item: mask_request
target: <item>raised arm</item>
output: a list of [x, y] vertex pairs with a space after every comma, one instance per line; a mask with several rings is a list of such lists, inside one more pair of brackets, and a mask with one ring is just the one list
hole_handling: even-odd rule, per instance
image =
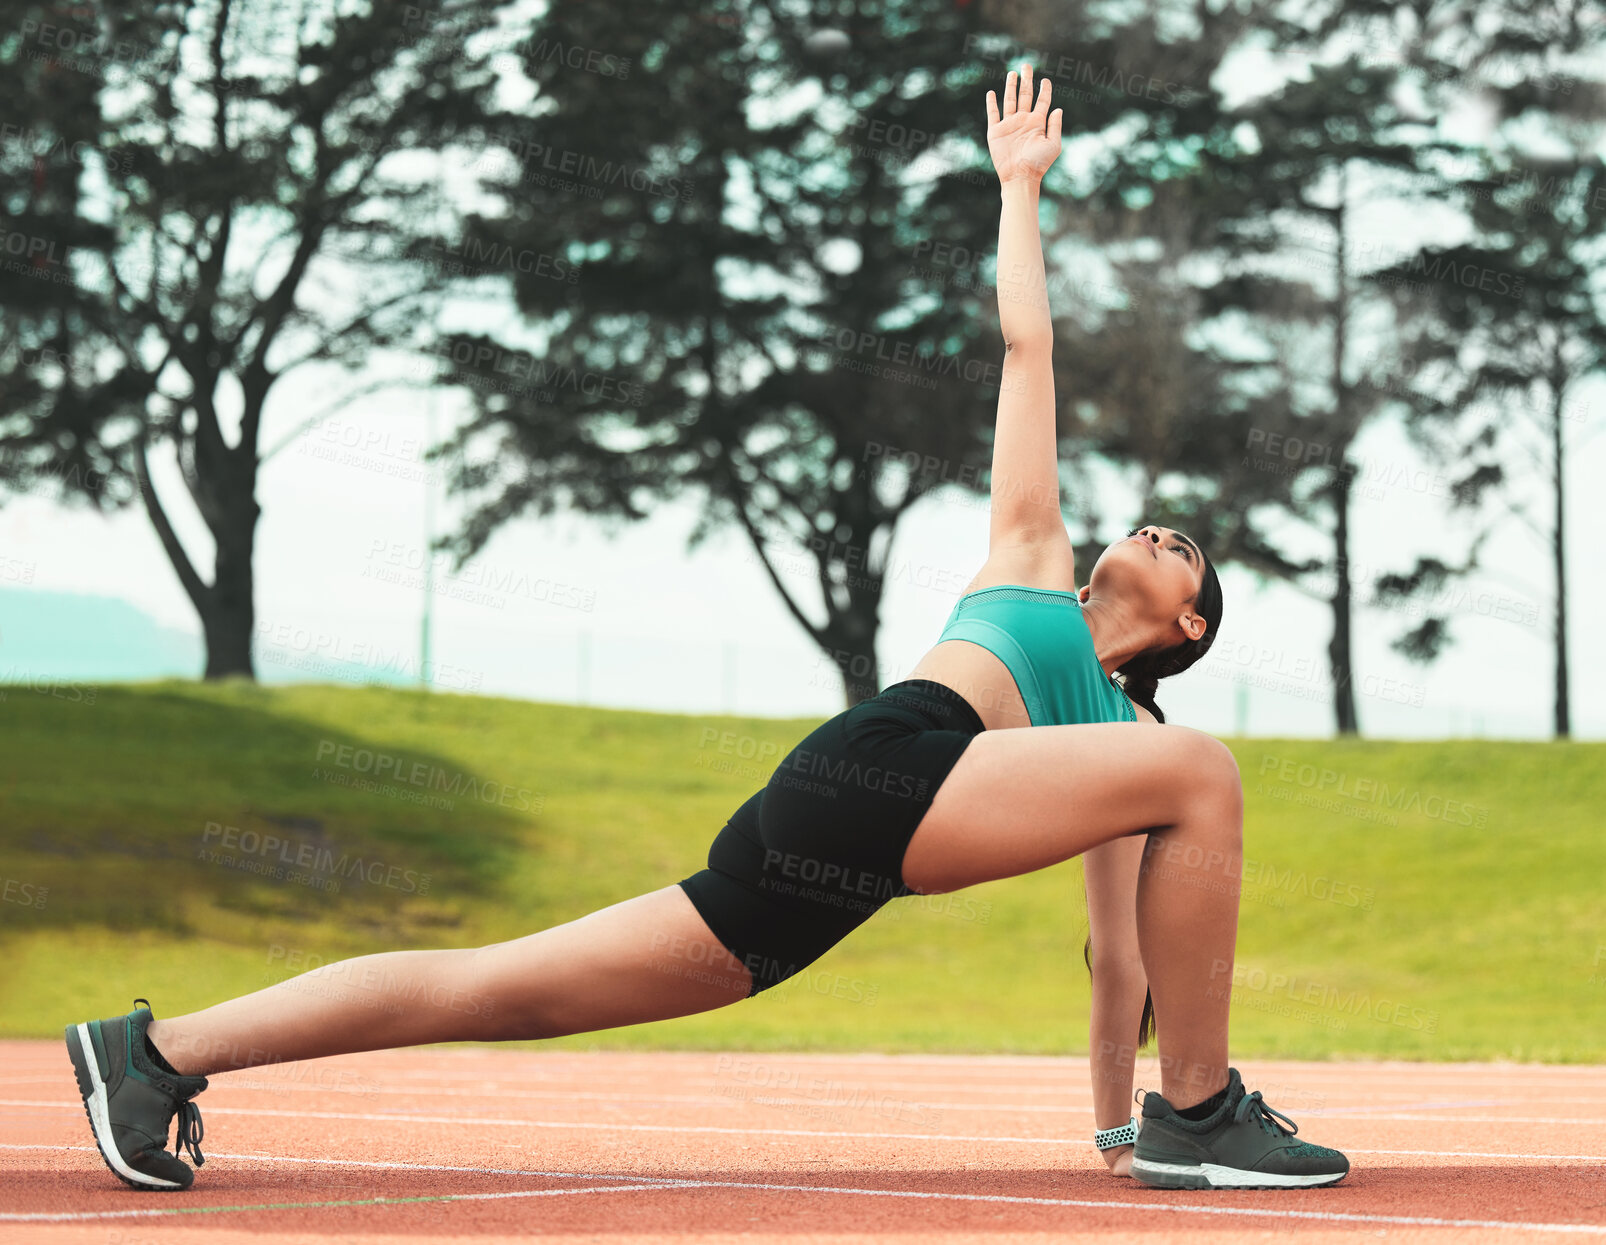
[[1001, 105], [990, 90], [987, 100], [989, 150], [1000, 178], [1001, 207], [997, 284], [1000, 325], [1005, 345], [991, 477], [990, 559], [1005, 558], [1024, 568], [1040, 567], [1047, 578], [1072, 580], [1072, 547], [1060, 513], [1057, 462], [1056, 414], [1051, 360], [1052, 332], [1038, 219], [1040, 180], [1060, 152], [1062, 112], [1050, 109], [1051, 85], [1045, 78], [1033, 105], [1031, 66], [1008, 76]]

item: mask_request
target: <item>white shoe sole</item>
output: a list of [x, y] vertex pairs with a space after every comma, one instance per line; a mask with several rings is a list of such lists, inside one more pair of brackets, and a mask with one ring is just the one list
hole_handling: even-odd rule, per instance
[[139, 1172], [129, 1166], [116, 1146], [109, 1117], [107, 1089], [99, 1070], [91, 1037], [86, 1023], [80, 1023], [69, 1033], [68, 1044], [85, 1107], [99, 1151], [110, 1169], [129, 1184], [142, 1188], [172, 1190], [185, 1188], [177, 1182]]
[[1163, 1163], [1134, 1159], [1130, 1174], [1142, 1183], [1159, 1188], [1184, 1189], [1230, 1188], [1237, 1189], [1308, 1188], [1332, 1184], [1344, 1179], [1348, 1172], [1305, 1175], [1292, 1175], [1251, 1171], [1206, 1163], [1190, 1165]]

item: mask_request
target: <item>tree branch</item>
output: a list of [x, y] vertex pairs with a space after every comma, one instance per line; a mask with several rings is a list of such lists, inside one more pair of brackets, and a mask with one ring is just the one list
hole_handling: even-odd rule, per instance
[[211, 588], [200, 578], [172, 527], [158, 498], [149, 475], [146, 438], [141, 434], [135, 445], [135, 464], [137, 484], [148, 516], [156, 530], [163, 547], [193, 605], [204, 616], [210, 601]]
[[821, 631], [806, 617], [784, 585], [767, 555], [762, 538], [748, 515], [740, 498], [734, 498], [734, 508], [745, 531], [767, 575], [788, 609], [817, 645], [825, 647]]
[[344, 337], [367, 328], [375, 316], [388, 309], [413, 299], [423, 299], [431, 292], [428, 286], [411, 288], [404, 292], [383, 300], [369, 307], [349, 322], [325, 335], [316, 348], [304, 355], [285, 364], [279, 371], [284, 373], [311, 362], [332, 357], [336, 345]]

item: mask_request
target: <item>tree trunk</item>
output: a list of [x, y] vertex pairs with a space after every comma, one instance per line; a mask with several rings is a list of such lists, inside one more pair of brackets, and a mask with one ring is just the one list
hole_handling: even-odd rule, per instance
[[1351, 637], [1352, 594], [1348, 550], [1348, 509], [1354, 474], [1347, 457], [1353, 429], [1350, 418], [1350, 394], [1343, 370], [1347, 332], [1348, 294], [1346, 277], [1347, 167], [1340, 165], [1338, 203], [1335, 214], [1336, 252], [1332, 378], [1335, 413], [1335, 432], [1341, 443], [1336, 477], [1333, 483], [1335, 584], [1332, 602], [1334, 625], [1328, 652], [1332, 677], [1336, 731], [1342, 736], [1359, 733], [1353, 689]]
[[1352, 590], [1349, 574], [1348, 543], [1348, 504], [1353, 477], [1346, 458], [1342, 459], [1338, 477], [1333, 486], [1333, 501], [1336, 519], [1334, 536], [1336, 577], [1332, 601], [1334, 627], [1328, 650], [1333, 683], [1333, 700], [1337, 732], [1342, 735], [1356, 735], [1359, 729], [1353, 692], [1351, 640]]
[[828, 651], [843, 678], [846, 708], [851, 708], [878, 694], [880, 690], [879, 668], [875, 650], [876, 625], [873, 616], [867, 619], [853, 615], [843, 615], [834, 620], [827, 642]]
[[254, 624], [253, 561], [255, 528], [259, 509], [253, 501], [246, 507], [230, 508], [228, 529], [213, 532], [217, 545], [214, 581], [198, 606], [206, 647], [205, 680], [236, 676], [255, 678], [252, 651]]
[[254, 624], [254, 537], [261, 510], [254, 496], [258, 462], [254, 444], [230, 448], [219, 445], [197, 454], [193, 470], [186, 473], [186, 483], [215, 544], [214, 579], [210, 584], [202, 579], [174, 530], [150, 477], [147, 442], [142, 437], [134, 448], [133, 462], [141, 500], [166, 554], [201, 621], [206, 649], [204, 676], [208, 680], [240, 675], [255, 679], [251, 653]]
[[811, 622], [781, 578], [769, 556], [762, 535], [739, 496], [732, 507], [760, 563], [787, 608], [808, 635], [836, 665], [844, 681], [846, 708], [851, 708], [881, 691], [875, 645], [879, 622], [879, 608], [884, 585], [882, 572], [856, 560], [849, 574], [858, 580], [836, 592], [829, 573], [831, 546], [825, 543], [814, 550], [819, 582], [828, 617], [823, 627]]
[[1568, 738], [1570, 734], [1570, 717], [1567, 626], [1567, 584], [1565, 559], [1563, 409], [1564, 383], [1553, 377], [1551, 383], [1553, 402], [1551, 421], [1554, 481], [1554, 524], [1552, 546], [1555, 581], [1554, 629], [1555, 665], [1554, 732], [1557, 738]]

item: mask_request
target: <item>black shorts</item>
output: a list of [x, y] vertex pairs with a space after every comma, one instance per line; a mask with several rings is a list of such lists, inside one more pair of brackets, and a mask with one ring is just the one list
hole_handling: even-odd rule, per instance
[[901, 863], [908, 844], [940, 786], [971, 740], [985, 729], [974, 709], [954, 690], [930, 680], [909, 680], [895, 685], [822, 724], [790, 752], [761, 789], [733, 814], [710, 848], [707, 868], [679, 882], [715, 936], [750, 971], [753, 995], [785, 980], [818, 958], [891, 899], [913, 894], [902, 882]]

